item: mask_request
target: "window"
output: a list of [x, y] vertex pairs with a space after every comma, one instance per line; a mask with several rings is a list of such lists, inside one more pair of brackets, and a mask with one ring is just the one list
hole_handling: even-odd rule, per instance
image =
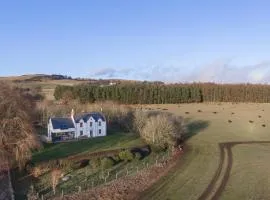
[[101, 121], [99, 121], [99, 126], [101, 126]]
[[93, 131], [91, 129], [90, 131], [90, 136], [94, 135], [93, 134]]
[[83, 134], [83, 131], [80, 131], [80, 136], [84, 135]]
[[101, 134], [101, 129], [99, 129], [99, 134]]
[[83, 123], [81, 121], [80, 126], [81, 127], [83, 127]]
[[90, 122], [90, 127], [92, 127], [92, 122]]

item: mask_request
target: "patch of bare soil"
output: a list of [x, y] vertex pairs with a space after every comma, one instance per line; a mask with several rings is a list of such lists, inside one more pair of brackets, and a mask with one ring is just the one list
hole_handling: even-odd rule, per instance
[[84, 199], [93, 200], [134, 200], [139, 198], [140, 193], [148, 188], [157, 181], [163, 176], [167, 174], [172, 167], [175, 166], [176, 162], [182, 153], [182, 151], [178, 150], [168, 159], [144, 169], [137, 173], [136, 175], [123, 177], [104, 185], [79, 193], [62, 197], [54, 198], [54, 200], [58, 200], [62, 199], [67, 200], [86, 200]]

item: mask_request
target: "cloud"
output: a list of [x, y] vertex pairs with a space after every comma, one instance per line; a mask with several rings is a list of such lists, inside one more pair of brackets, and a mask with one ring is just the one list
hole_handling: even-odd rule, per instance
[[237, 66], [232, 64], [232, 60], [228, 59], [226, 60], [219, 60], [195, 69], [187, 74], [186, 72], [188, 67], [181, 66], [167, 65], [155, 65], [147, 67], [135, 68], [124, 68], [120, 69], [112, 68], [105, 68], [96, 70], [96, 71], [90, 75], [96, 78], [119, 78], [123, 79], [144, 80], [154, 81], [157, 80], [166, 82], [170, 83], [175, 82], [206, 82], [229, 83], [270, 83], [270, 62], [262, 62], [255, 65], [243, 66]]

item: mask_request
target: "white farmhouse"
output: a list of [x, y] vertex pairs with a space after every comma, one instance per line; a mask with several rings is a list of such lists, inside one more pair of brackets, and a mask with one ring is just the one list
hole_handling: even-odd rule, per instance
[[100, 113], [96, 112], [86, 113], [82, 113], [78, 115], [74, 116], [74, 113], [72, 109], [71, 116], [68, 118], [59, 118], [55, 117], [49, 118], [48, 127], [48, 138], [47, 136], [48, 141], [56, 142], [75, 139], [84, 138], [90, 138], [95, 137], [106, 136], [107, 128], [106, 120], [104, 116]]

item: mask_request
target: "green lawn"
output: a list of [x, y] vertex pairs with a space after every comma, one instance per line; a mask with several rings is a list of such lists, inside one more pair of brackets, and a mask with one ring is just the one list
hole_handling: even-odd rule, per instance
[[79, 153], [88, 152], [102, 151], [111, 149], [138, 146], [144, 144], [142, 140], [137, 136], [133, 134], [129, 133], [110, 133], [105, 137], [101, 137], [90, 139], [82, 140], [71, 142], [52, 144], [45, 144], [43, 149], [37, 152], [33, 153], [32, 161], [36, 163], [37, 162], [45, 161], [62, 158], [67, 156], [74, 155]]

